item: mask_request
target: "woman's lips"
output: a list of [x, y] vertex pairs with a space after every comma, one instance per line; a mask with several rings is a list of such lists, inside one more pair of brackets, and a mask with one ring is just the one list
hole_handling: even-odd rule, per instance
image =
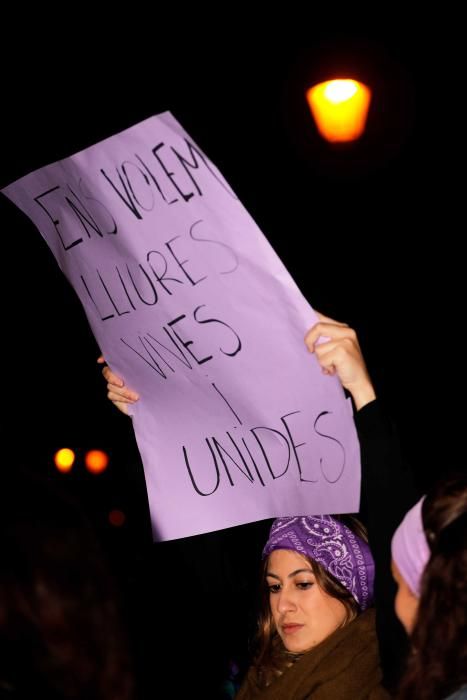
[[293, 634], [301, 629], [302, 629], [303, 625], [296, 623], [289, 623], [281, 626], [284, 633], [285, 635]]

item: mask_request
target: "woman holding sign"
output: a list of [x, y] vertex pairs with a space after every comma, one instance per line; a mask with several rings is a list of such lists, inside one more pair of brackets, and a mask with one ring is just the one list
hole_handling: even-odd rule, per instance
[[[241, 700], [257, 697], [272, 698], [317, 697], [358, 699], [387, 697], [381, 683], [374, 611], [371, 607], [373, 596], [374, 564], [363, 527], [358, 521], [325, 516], [282, 519], [274, 522], [264, 553], [266, 560], [264, 574], [266, 592], [260, 627], [260, 643], [257, 657], [239, 694]], [[325, 373], [332, 374], [337, 371], [344, 387], [350, 392], [358, 411], [373, 401], [375, 396], [354, 332], [347, 326], [323, 318], [307, 335], [307, 346], [315, 352]], [[102, 372], [108, 383], [108, 396], [120, 410], [126, 413], [128, 405], [139, 398], [106, 366]], [[328, 342], [313, 347], [319, 336], [328, 336]], [[341, 356], [340, 366], [336, 356]]]
[[[369, 607], [373, 593], [373, 559], [362, 531], [354, 521], [346, 524], [341, 518], [308, 516], [275, 520], [264, 550], [264, 600], [259, 623], [257, 655], [238, 696], [239, 700], [254, 698], [370, 698], [387, 697], [380, 685], [373, 610]], [[362, 356], [355, 332], [346, 325], [322, 317], [306, 336], [307, 346], [316, 356], [325, 374], [338, 374], [344, 387], [352, 396], [356, 410], [355, 419], [362, 450], [363, 508], [369, 528], [377, 574], [375, 590], [377, 612], [376, 625], [382, 657], [385, 685], [394, 689], [400, 677], [400, 661], [405, 655], [406, 642], [393, 608], [396, 586], [390, 574], [391, 538], [409, 505], [415, 500], [409, 477], [404, 470], [396, 432], [378, 402]], [[423, 518], [418, 517], [418, 534], [414, 534], [410, 515], [395, 535], [393, 546], [394, 573], [399, 589], [396, 601], [396, 614], [421, 651], [411, 661], [401, 686], [402, 697], [409, 697], [415, 687], [419, 696], [423, 675], [437, 669], [437, 688], [460, 689], [467, 679], [462, 676], [462, 661], [467, 653], [465, 642], [443, 649], [452, 672], [443, 671], [439, 664], [420, 665], [420, 659], [429, 657], [436, 645], [427, 630], [427, 611], [439, 621], [433, 596], [440, 583], [437, 561], [443, 562], [441, 576], [450, 610], [459, 610], [450, 621], [451, 637], [457, 640], [463, 624], [462, 586], [459, 576], [449, 578], [445, 572], [466, 570], [465, 524], [467, 497], [465, 479], [457, 489], [446, 484], [425, 499]], [[110, 398], [122, 409], [137, 398], [105, 367]], [[410, 571], [415, 568], [422, 583], [422, 594], [410, 592]], [[425, 555], [420, 558], [420, 542], [426, 538]], [[405, 551], [401, 544], [404, 533], [409, 544]], [[426, 698], [443, 697], [447, 694], [431, 695], [428, 686]], [[325, 337], [328, 341], [317, 344], [318, 337]]]

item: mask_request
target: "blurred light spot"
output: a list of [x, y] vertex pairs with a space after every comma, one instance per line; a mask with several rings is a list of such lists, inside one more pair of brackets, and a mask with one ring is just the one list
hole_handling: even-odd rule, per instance
[[120, 527], [124, 524], [126, 520], [126, 516], [124, 512], [117, 509], [113, 509], [109, 514], [108, 519], [111, 525], [115, 527]]
[[75, 453], [70, 449], [66, 448], [62, 448], [55, 453], [54, 458], [54, 462], [56, 467], [60, 472], [65, 473], [69, 472], [71, 470], [75, 460]]
[[336, 104], [350, 99], [358, 91], [358, 84], [352, 80], [334, 80], [328, 82], [324, 90], [324, 94], [328, 100]]
[[103, 451], [99, 450], [91, 450], [86, 453], [85, 458], [85, 466], [91, 473], [96, 474], [103, 472], [107, 467], [109, 462], [109, 458], [107, 454]]
[[338, 79], [323, 82], [307, 90], [306, 96], [319, 133], [327, 140], [331, 142], [346, 142], [358, 139], [364, 131], [371, 98], [371, 90], [363, 84], [351, 79]]

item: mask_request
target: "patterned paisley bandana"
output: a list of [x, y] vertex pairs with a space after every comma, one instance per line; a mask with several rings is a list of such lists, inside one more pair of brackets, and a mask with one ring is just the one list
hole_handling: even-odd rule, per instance
[[369, 546], [349, 528], [329, 515], [278, 518], [273, 522], [268, 540], [263, 550], [264, 559], [274, 550], [283, 549], [293, 550], [304, 555], [317, 562], [351, 593], [362, 612], [372, 604], [374, 584], [374, 561]]

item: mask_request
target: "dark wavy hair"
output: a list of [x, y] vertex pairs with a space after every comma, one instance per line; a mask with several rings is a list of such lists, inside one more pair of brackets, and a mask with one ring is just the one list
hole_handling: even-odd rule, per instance
[[[268, 567], [268, 557], [263, 562], [261, 578], [260, 605], [256, 637], [254, 644], [255, 651], [253, 665], [256, 670], [255, 678], [259, 689], [264, 689], [289, 666], [300, 657], [300, 654], [291, 654], [284, 648], [273, 619], [269, 601], [269, 592], [266, 575]], [[346, 610], [346, 617], [343, 624], [345, 625], [352, 621], [359, 613], [359, 607], [352, 594], [319, 563], [302, 554], [305, 560], [310, 564], [317, 583], [324, 592], [340, 601]], [[362, 523], [352, 516], [333, 516], [346, 524], [351, 530], [365, 541], [367, 541], [366, 531]]]
[[45, 697], [49, 700], [130, 700], [133, 696], [133, 675], [116, 586], [92, 527], [77, 505], [65, 495], [42, 481], [32, 479], [29, 474], [27, 481], [9, 484], [0, 491], [0, 696], [16, 698]]
[[398, 697], [402, 700], [439, 700], [447, 697], [467, 683], [467, 474], [459, 474], [436, 485], [423, 501], [422, 514], [424, 528], [431, 551], [431, 555], [422, 577], [420, 599], [414, 628], [411, 635], [412, 651], [408, 660], [406, 672], [402, 680]]

